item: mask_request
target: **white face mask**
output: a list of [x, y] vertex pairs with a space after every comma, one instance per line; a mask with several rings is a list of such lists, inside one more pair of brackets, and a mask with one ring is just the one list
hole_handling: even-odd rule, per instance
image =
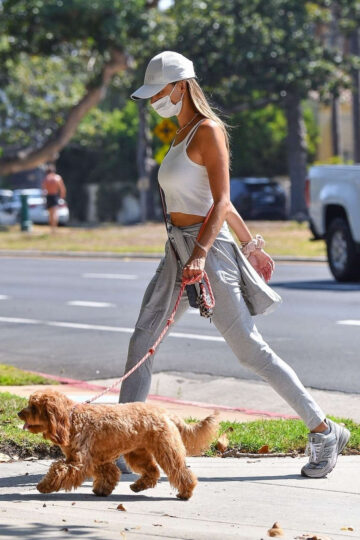
[[184, 93], [180, 99], [177, 103], [173, 104], [170, 98], [176, 86], [176, 83], [171, 93], [159, 99], [151, 104], [155, 111], [161, 116], [165, 118], [169, 118], [175, 116], [176, 116], [180, 113], [182, 106]]

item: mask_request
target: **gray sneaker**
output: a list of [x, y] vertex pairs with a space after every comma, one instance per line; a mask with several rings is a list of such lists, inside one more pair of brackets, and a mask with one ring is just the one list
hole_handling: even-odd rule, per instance
[[320, 478], [324, 477], [333, 470], [336, 464], [338, 456], [346, 445], [350, 437], [350, 433], [348, 429], [326, 418], [326, 422], [331, 430], [327, 435], [320, 433], [308, 433], [308, 440], [307, 449], [310, 456], [309, 461], [301, 470], [301, 475], [313, 478]]

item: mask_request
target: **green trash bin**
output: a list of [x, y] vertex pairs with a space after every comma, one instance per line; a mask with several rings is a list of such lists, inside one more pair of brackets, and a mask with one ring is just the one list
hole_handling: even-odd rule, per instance
[[30, 232], [32, 227], [32, 223], [29, 217], [29, 213], [28, 198], [26, 194], [21, 194], [21, 210], [20, 217], [21, 231], [23, 231]]

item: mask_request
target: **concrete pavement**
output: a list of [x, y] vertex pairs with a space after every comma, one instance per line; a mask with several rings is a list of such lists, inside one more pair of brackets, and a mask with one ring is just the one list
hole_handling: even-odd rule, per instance
[[[254, 459], [189, 458], [188, 462], [200, 481], [190, 501], [178, 501], [166, 478], [162, 476], [156, 487], [140, 494], [133, 493], [129, 488], [136, 475], [123, 475], [112, 495], [106, 498], [98, 498], [92, 494], [90, 482], [86, 482], [75, 492], [62, 492], [46, 495], [37, 492], [36, 485], [49, 466], [49, 461], [25, 461], [1, 464], [0, 494], [0, 536], [2, 540], [16, 538], [37, 540], [55, 538], [81, 537], [92, 540], [135, 539], [258, 540], [268, 538], [267, 532], [277, 520], [284, 531], [284, 540], [310, 538], [335, 540], [339, 539], [360, 538], [359, 487], [360, 457], [340, 456], [337, 468], [325, 479], [315, 480], [300, 477], [299, 471], [307, 458], [270, 458]], [[121, 503], [126, 511], [116, 510]], [[354, 529], [344, 531], [345, 527]]]

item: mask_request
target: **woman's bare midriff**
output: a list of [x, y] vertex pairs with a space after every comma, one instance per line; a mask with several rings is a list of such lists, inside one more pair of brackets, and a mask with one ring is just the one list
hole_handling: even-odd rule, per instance
[[171, 218], [171, 223], [175, 226], [180, 227], [194, 225], [194, 224], [203, 222], [206, 216], [202, 216], [190, 214], [186, 214], [178, 212], [173, 212], [169, 214]]

